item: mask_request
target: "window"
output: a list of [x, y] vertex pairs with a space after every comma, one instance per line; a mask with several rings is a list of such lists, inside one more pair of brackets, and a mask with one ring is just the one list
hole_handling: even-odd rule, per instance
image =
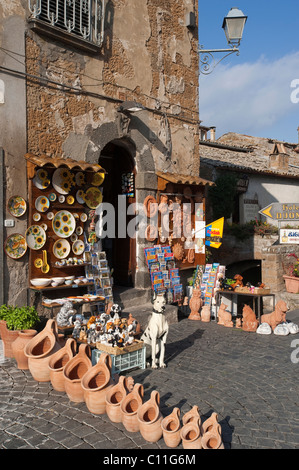
[[28, 4], [31, 15], [29, 21], [33, 24], [33, 28], [39, 32], [48, 32], [51, 36], [63, 39], [69, 39], [81, 40], [97, 47], [101, 47], [103, 40], [104, 26], [105, 0], [28, 0]]

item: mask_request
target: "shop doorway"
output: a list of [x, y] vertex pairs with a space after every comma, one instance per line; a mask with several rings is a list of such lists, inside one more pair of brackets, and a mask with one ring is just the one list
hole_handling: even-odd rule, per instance
[[[110, 269], [113, 269], [113, 273], [114, 285], [121, 286], [134, 287], [136, 267], [136, 242], [135, 238], [130, 238], [125, 230], [126, 235], [124, 238], [124, 227], [119, 227], [119, 218], [124, 220], [124, 208], [128, 209], [128, 206], [136, 201], [135, 194], [135, 167], [134, 160], [129, 151], [125, 148], [121, 142], [114, 143], [110, 142], [104, 148], [99, 159], [99, 164], [104, 167], [107, 173], [103, 186], [103, 201], [113, 205], [115, 212], [115, 238], [109, 238], [107, 237], [102, 240], [102, 247], [106, 254]], [[126, 216], [126, 226], [130, 220], [133, 216]], [[119, 207], [119, 195], [122, 199], [122, 205]], [[123, 211], [120, 217], [119, 216], [119, 211]], [[123, 234], [119, 237], [120, 232]]]

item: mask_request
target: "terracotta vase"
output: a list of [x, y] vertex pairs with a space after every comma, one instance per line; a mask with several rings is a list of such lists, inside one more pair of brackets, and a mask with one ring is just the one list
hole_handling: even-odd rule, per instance
[[11, 345], [17, 338], [19, 334], [19, 330], [9, 330], [6, 325], [7, 325], [6, 321], [2, 320], [0, 322], [0, 330], [1, 338], [3, 343], [4, 351], [4, 356], [10, 358], [14, 358], [13, 353]]
[[28, 370], [29, 368], [28, 363], [28, 359], [25, 354], [24, 351], [26, 345], [37, 333], [37, 331], [33, 329], [28, 329], [26, 330], [20, 330], [17, 339], [15, 339], [11, 345], [13, 356], [16, 360], [18, 369], [24, 370]]
[[139, 429], [142, 436], [146, 441], [153, 443], [158, 441], [162, 437], [163, 433], [161, 425], [163, 418], [159, 407], [160, 401], [160, 397], [158, 391], [153, 391], [149, 400], [140, 406], [137, 412], [137, 416], [139, 423]]
[[28, 359], [28, 367], [34, 379], [40, 382], [46, 382], [50, 381], [50, 373], [48, 365], [52, 355], [61, 348], [58, 338], [57, 323], [51, 319], [47, 321], [45, 328], [30, 340], [26, 345], [24, 351], [25, 355]]
[[113, 422], [118, 423], [122, 422], [122, 414], [120, 408], [121, 403], [127, 394], [133, 389], [134, 385], [134, 378], [130, 377], [121, 376], [118, 383], [108, 390], [105, 398], [106, 402], [106, 412], [109, 418]]
[[198, 421], [200, 426], [201, 422], [199, 410], [197, 405], [195, 405], [186, 413], [185, 413], [182, 419], [182, 421], [183, 425], [187, 424], [187, 423], [195, 421], [196, 422]]
[[139, 423], [138, 419], [137, 414], [138, 409], [142, 406], [143, 400], [143, 396], [144, 392], [143, 385], [138, 383], [134, 385], [133, 390], [125, 396], [120, 405], [120, 409], [122, 417], [122, 423], [126, 430], [130, 432], [135, 432], [139, 431]]
[[221, 436], [214, 428], [212, 430], [207, 432], [202, 435], [201, 441], [202, 449], [224, 449], [224, 447]]
[[98, 415], [106, 413], [106, 394], [115, 384], [111, 376], [112, 361], [110, 355], [106, 353], [102, 353], [98, 362], [86, 372], [82, 378], [81, 383], [84, 394], [84, 398], [86, 405], [90, 412]]
[[75, 356], [76, 352], [76, 341], [72, 338], [68, 338], [64, 346], [54, 354], [51, 357], [48, 365], [50, 372], [50, 380], [55, 391], [65, 391], [65, 382], [63, 372], [65, 365]]
[[164, 418], [161, 423], [164, 441], [167, 446], [171, 448], [175, 448], [179, 445], [181, 441], [180, 428], [181, 428], [180, 421], [180, 408], [175, 407], [170, 415]]
[[202, 307], [201, 314], [201, 321], [204, 322], [210, 322], [211, 312], [210, 306], [208, 305], [206, 305]]
[[189, 317], [188, 315], [188, 319], [193, 320], [201, 320], [201, 316], [199, 312], [202, 306], [201, 292], [200, 289], [194, 289], [192, 295], [192, 296], [189, 302], [189, 306], [191, 311]]
[[209, 418], [205, 420], [202, 424], [202, 432], [203, 434], [207, 432], [209, 432], [213, 430], [219, 432], [217, 433], [221, 433], [221, 427], [219, 423], [218, 422], [218, 414], [215, 412], [213, 412]]
[[89, 345], [85, 344], [80, 344], [78, 354], [71, 359], [65, 366], [63, 370], [63, 374], [65, 387], [65, 391], [68, 396], [70, 400], [77, 403], [84, 402], [84, 391], [82, 387], [81, 382], [82, 378], [85, 374], [92, 366], [91, 359], [90, 360], [91, 353]]
[[199, 420], [197, 419], [193, 419], [190, 421], [182, 427], [180, 432], [183, 446], [184, 449], [201, 449], [202, 447], [201, 440], [201, 436]]

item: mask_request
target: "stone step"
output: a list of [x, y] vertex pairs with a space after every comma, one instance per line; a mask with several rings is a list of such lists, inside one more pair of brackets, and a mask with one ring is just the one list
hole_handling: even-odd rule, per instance
[[[146, 327], [152, 312], [153, 307], [152, 303], [148, 302], [149, 303], [142, 304], [138, 306], [127, 307], [122, 310], [121, 315], [123, 317], [128, 317], [130, 312], [134, 318], [136, 318], [140, 324], [143, 331]], [[167, 321], [169, 325], [173, 324], [178, 322], [178, 307], [175, 305], [168, 304], [165, 306], [165, 310], [164, 314]]]
[[143, 304], [150, 303], [151, 301], [151, 289], [142, 289], [113, 286], [113, 295], [114, 303], [119, 304], [122, 309], [132, 307], [139, 306]]

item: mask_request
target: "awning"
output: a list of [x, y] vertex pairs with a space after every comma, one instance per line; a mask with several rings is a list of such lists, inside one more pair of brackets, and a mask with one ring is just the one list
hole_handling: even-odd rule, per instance
[[176, 184], [188, 185], [207, 186], [211, 186], [215, 184], [214, 182], [207, 180], [204, 179], [200, 177], [190, 175], [186, 175], [174, 174], [160, 171], [156, 171], [157, 176], [162, 179], [166, 182], [168, 182]]
[[68, 158], [55, 158], [44, 156], [37, 156], [29, 153], [24, 156], [27, 161], [29, 178], [33, 178], [35, 173], [35, 167], [37, 166], [41, 167], [46, 166], [56, 168], [62, 167], [66, 167], [72, 170], [76, 169], [84, 171], [97, 172], [102, 172], [106, 174], [106, 170], [98, 164], [92, 164], [85, 161], [79, 161]]

